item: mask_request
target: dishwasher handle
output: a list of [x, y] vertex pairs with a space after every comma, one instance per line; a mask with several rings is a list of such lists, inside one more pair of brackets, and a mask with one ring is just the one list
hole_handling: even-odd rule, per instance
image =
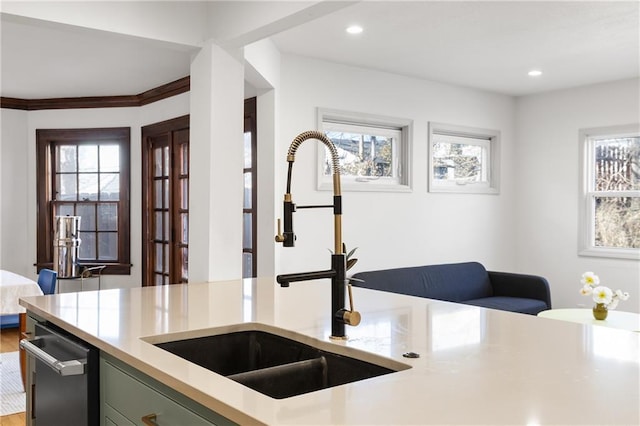
[[85, 374], [85, 367], [88, 360], [85, 359], [61, 361], [52, 356], [33, 343], [42, 339], [37, 337], [30, 340], [26, 339], [22, 339], [19, 344], [21, 348], [39, 360], [62, 376], [66, 376], [81, 375]]

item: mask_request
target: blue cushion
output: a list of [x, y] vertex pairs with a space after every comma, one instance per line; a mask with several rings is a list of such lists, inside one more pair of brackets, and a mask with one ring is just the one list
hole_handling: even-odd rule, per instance
[[545, 302], [540, 300], [526, 298], [499, 296], [492, 297], [464, 301], [461, 303], [488, 308], [508, 311], [534, 315], [536, 315], [540, 312], [548, 309], [548, 308]]
[[444, 264], [392, 269], [357, 273], [352, 277], [365, 281], [353, 283], [357, 286], [415, 296], [455, 302], [491, 297], [493, 293], [488, 274], [484, 266], [476, 262], [467, 262], [469, 263]]
[[13, 315], [4, 315], [0, 316], [0, 329], [11, 328], [17, 328], [19, 325], [19, 315], [15, 314]]

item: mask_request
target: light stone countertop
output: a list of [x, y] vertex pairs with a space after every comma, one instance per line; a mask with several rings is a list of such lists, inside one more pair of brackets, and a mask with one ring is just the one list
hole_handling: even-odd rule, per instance
[[[355, 308], [363, 314], [359, 327], [347, 327], [348, 342], [330, 342], [330, 281], [293, 283], [290, 288], [280, 288], [271, 277], [261, 279], [68, 293], [20, 299], [22, 306], [228, 418], [242, 424], [304, 425], [499, 424], [519, 425], [566, 424], [640, 424], [640, 333], [591, 326], [463, 305], [354, 288]], [[403, 371], [281, 400], [273, 399], [184, 360], [149, 343], [171, 337], [202, 336], [216, 328], [246, 323], [257, 323], [293, 331], [322, 341], [324, 345], [340, 346], [342, 351], [362, 350], [412, 367]], [[421, 354], [419, 359], [408, 359], [401, 356], [409, 350]]]

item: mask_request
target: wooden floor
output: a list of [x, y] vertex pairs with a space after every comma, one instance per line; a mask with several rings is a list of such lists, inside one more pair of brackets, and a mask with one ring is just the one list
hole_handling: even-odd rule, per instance
[[[19, 331], [17, 327], [12, 329], [4, 329], [0, 330], [0, 352], [13, 352], [19, 349], [18, 343], [19, 341]], [[5, 426], [25, 426], [26, 422], [24, 412], [5, 416], [0, 416], [0, 425]]]

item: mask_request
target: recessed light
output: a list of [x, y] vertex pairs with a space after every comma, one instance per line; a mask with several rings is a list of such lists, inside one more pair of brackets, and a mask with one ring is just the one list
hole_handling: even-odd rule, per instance
[[363, 28], [360, 26], [356, 25], [352, 25], [352, 26], [347, 27], [346, 31], [350, 34], [359, 34], [363, 32]]
[[528, 75], [532, 77], [537, 77], [542, 75], [542, 71], [538, 70], [532, 70], [528, 72]]

